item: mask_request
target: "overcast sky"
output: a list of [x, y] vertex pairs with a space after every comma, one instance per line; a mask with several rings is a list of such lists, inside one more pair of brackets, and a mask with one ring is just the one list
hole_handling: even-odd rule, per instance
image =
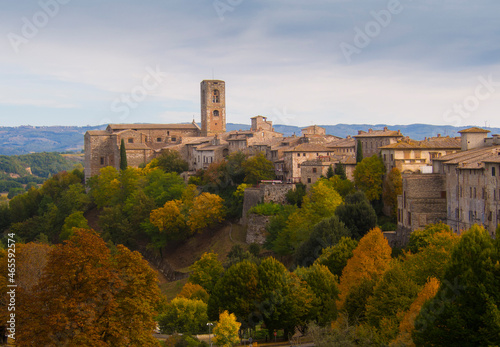
[[412, 0], [368, 1], [316, 0], [157, 0], [132, 1], [58, 0], [24, 1], [6, 0], [0, 6], [0, 126], [31, 125], [93, 125], [109, 123], [173, 123], [200, 120], [199, 82], [214, 78], [226, 81], [227, 122], [249, 124], [251, 116], [264, 115], [276, 123], [304, 126], [313, 124], [368, 123], [406, 124], [421, 123], [457, 125], [500, 126], [500, 0]]

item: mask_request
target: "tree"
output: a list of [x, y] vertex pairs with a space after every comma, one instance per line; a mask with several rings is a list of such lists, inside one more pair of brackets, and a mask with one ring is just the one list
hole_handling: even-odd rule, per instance
[[218, 195], [205, 192], [194, 198], [193, 206], [191, 208], [189, 212], [189, 216], [186, 223], [192, 233], [193, 233], [209, 226], [222, 221], [224, 216], [223, 199]]
[[500, 286], [500, 243], [498, 239], [493, 240], [483, 227], [475, 225], [462, 234], [462, 235], [452, 254], [451, 260], [441, 285], [435, 297], [424, 304], [415, 322], [415, 331], [411, 334], [416, 345], [441, 345], [484, 346], [496, 345], [500, 340], [500, 312], [498, 308], [500, 304], [500, 296], [498, 290]]
[[421, 290], [418, 295], [404, 315], [399, 326], [398, 336], [396, 338], [390, 345], [391, 347], [404, 346], [414, 347], [415, 345], [411, 336], [414, 329], [415, 320], [417, 317], [424, 303], [435, 297], [440, 285], [440, 281], [434, 277], [430, 277], [425, 285]]
[[222, 278], [217, 283], [208, 301], [208, 310], [209, 318], [215, 320], [224, 309], [233, 312], [236, 316], [238, 321], [242, 323], [244, 328], [252, 327], [260, 321], [253, 321], [251, 314], [255, 312], [255, 303], [258, 299], [257, 285], [259, 279], [257, 265], [247, 260], [245, 260], [231, 266], [224, 274]]
[[174, 150], [167, 149], [162, 151], [161, 155], [157, 159], [157, 167], [168, 173], [170, 172], [174, 172], [179, 174], [183, 172], [188, 170], [188, 163], [184, 160], [182, 158], [179, 152]]
[[356, 187], [364, 192], [369, 201], [378, 200], [382, 193], [383, 176], [385, 172], [385, 167], [383, 162], [379, 156], [375, 155], [364, 159], [356, 165], [354, 172], [354, 179]]
[[[335, 164], [335, 175], [339, 176], [340, 179], [345, 180], [347, 179], [347, 177], [344, 165], [340, 162], [339, 162]], [[329, 178], [328, 176], [327, 178]]]
[[329, 179], [334, 189], [339, 193], [342, 198], [344, 198], [348, 195], [355, 192], [356, 190], [353, 182], [347, 179], [341, 179], [340, 176], [333, 176], [333, 177]]
[[127, 163], [127, 157], [124, 139], [122, 137], [120, 145], [120, 169], [123, 170], [127, 169], [128, 164]]
[[340, 278], [342, 271], [347, 263], [347, 261], [351, 258], [353, 254], [353, 250], [358, 246], [358, 242], [348, 237], [342, 237], [335, 246], [330, 246], [323, 249], [321, 255], [316, 259], [315, 264], [319, 264], [327, 266], [332, 273]]
[[228, 311], [225, 311], [220, 314], [218, 323], [213, 330], [214, 335], [213, 340], [216, 345], [222, 347], [231, 347], [239, 343], [239, 338], [238, 333], [241, 323], [238, 323], [234, 314], [229, 314]]
[[326, 178], [329, 179], [335, 176], [335, 173], [333, 168], [331, 164], [327, 169]]
[[359, 191], [347, 196], [342, 204], [335, 210], [335, 214], [344, 225], [351, 231], [353, 238], [359, 239], [365, 235], [367, 231], [375, 227], [377, 222], [376, 212], [367, 199], [364, 193]]
[[295, 254], [295, 263], [300, 266], [306, 267], [312, 265], [314, 262], [320, 255], [323, 249], [337, 244], [342, 237], [350, 237], [351, 233], [337, 217], [333, 216], [322, 220], [314, 226], [309, 238], [300, 245]]
[[389, 173], [384, 181], [383, 186], [383, 200], [385, 205], [391, 207], [391, 216], [396, 217], [397, 209], [397, 196], [402, 194], [402, 179], [401, 172], [395, 166]]
[[352, 288], [362, 283], [365, 279], [370, 280], [376, 280], [388, 267], [392, 251], [380, 229], [375, 228], [370, 231], [360, 240], [358, 245], [353, 252], [353, 256], [348, 261], [342, 272], [339, 287], [340, 293], [339, 298], [338, 307], [342, 307], [347, 296]]
[[80, 229], [89, 229], [87, 219], [83, 216], [83, 212], [77, 211], [65, 218], [63, 227], [59, 236], [60, 241], [63, 241], [69, 239], [73, 233], [73, 228]]
[[256, 155], [248, 159], [244, 162], [242, 164], [245, 174], [244, 182], [251, 184], [256, 184], [263, 180], [271, 180], [275, 178], [274, 166], [272, 162], [267, 159], [262, 152], [261, 152]]
[[360, 163], [363, 159], [364, 158], [363, 154], [363, 150], [362, 143], [359, 139], [357, 142], [356, 155], [356, 163]]
[[314, 296], [312, 303], [313, 308], [311, 311], [310, 318], [314, 319], [320, 326], [324, 326], [329, 323], [334, 321], [337, 317], [337, 311], [336, 302], [339, 292], [337, 286], [337, 277], [331, 273], [327, 267], [319, 264], [315, 264], [307, 268], [297, 268], [295, 272], [300, 278], [306, 282]]
[[59, 345], [98, 346], [146, 345], [154, 346], [159, 344], [151, 334], [156, 324], [154, 320], [155, 308], [159, 301], [160, 294], [156, 274], [138, 252], [132, 252], [120, 245], [112, 256], [103, 240], [93, 231], [81, 229], [74, 231], [74, 235], [65, 244], [54, 247], [51, 251], [43, 274], [39, 281], [33, 288], [33, 292], [19, 300], [25, 304], [17, 315], [19, 328], [16, 342], [22, 345], [36, 345], [52, 346]]
[[183, 286], [183, 287], [181, 291], [177, 296], [178, 297], [182, 297], [193, 300], [200, 300], [206, 303], [208, 303], [209, 296], [205, 289], [199, 285], [188, 282]]
[[204, 253], [201, 258], [189, 267], [191, 271], [188, 281], [194, 284], [200, 284], [210, 295], [217, 282], [224, 272], [224, 269], [221, 262], [217, 258], [217, 254], [213, 253]]
[[167, 239], [172, 239], [178, 237], [182, 237], [186, 229], [186, 217], [181, 213], [182, 203], [180, 200], [174, 200], [172, 201], [167, 201], [163, 207], [151, 211], [150, 218], [151, 224], [157, 227], [161, 235], [153, 236], [155, 247], [160, 248], [165, 247]]
[[304, 196], [306, 195], [306, 187], [305, 185], [301, 183], [297, 183], [294, 190], [289, 190], [286, 194], [286, 198], [288, 203], [292, 205], [295, 205], [300, 208], [302, 204]]
[[407, 248], [410, 252], [415, 253], [420, 251], [429, 245], [430, 241], [436, 233], [445, 232], [450, 234], [454, 234], [451, 228], [447, 225], [441, 222], [434, 224], [429, 224], [424, 227], [424, 229], [420, 229], [413, 231], [410, 235], [409, 242]]
[[168, 304], [163, 313], [159, 315], [158, 320], [162, 333], [170, 334], [177, 333], [195, 334], [204, 331], [208, 320], [207, 315], [207, 304], [201, 300], [195, 299], [190, 299], [183, 297], [176, 297]]

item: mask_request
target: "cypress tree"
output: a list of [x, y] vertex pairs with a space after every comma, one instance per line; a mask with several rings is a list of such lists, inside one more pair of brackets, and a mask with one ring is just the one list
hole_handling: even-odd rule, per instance
[[328, 179], [334, 176], [335, 175], [332, 165], [330, 165], [327, 171], [326, 176]]
[[125, 170], [127, 167], [127, 159], [125, 146], [124, 139], [121, 139], [120, 150], [120, 168], [121, 170]]
[[342, 179], [344, 180], [348, 178], [347, 177], [344, 165], [340, 162], [335, 164], [335, 172], [334, 170], [335, 175], [337, 175]]
[[356, 159], [356, 163], [358, 163], [362, 161], [363, 159], [363, 151], [362, 144], [360, 140], [358, 140], [357, 144]]

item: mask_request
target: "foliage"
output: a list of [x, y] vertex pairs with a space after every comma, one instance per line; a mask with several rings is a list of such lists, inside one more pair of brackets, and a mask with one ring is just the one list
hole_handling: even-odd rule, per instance
[[356, 187], [364, 192], [369, 201], [378, 200], [382, 193], [383, 176], [385, 172], [385, 167], [383, 162], [379, 156], [375, 155], [364, 159], [356, 165], [354, 172], [354, 179]]
[[340, 293], [339, 298], [338, 307], [342, 307], [345, 300], [351, 289], [358, 285], [366, 279], [371, 280], [376, 280], [388, 267], [391, 256], [391, 248], [379, 228], [375, 228], [370, 231], [360, 240], [358, 245], [353, 252], [353, 256], [348, 260], [347, 264], [343, 270], [339, 286]]
[[25, 192], [25, 189], [23, 188], [10, 188], [8, 192], [7, 198], [10, 199], [11, 199], [16, 196]]
[[194, 284], [190, 282], [187, 282], [183, 287], [181, 291], [177, 296], [178, 297], [182, 297], [193, 300], [200, 300], [208, 304], [208, 300], [209, 296], [205, 289], [199, 285], [198, 284]]
[[248, 159], [242, 163], [242, 168], [244, 169], [245, 175], [244, 182], [251, 184], [256, 184], [263, 180], [271, 180], [275, 178], [274, 166], [272, 162], [268, 160], [262, 152]]
[[[40, 177], [46, 179], [59, 172], [72, 170], [76, 162], [65, 157], [59, 153], [53, 152], [42, 152], [40, 153], [32, 153], [28, 154], [7, 156], [8, 155], [0, 155], [0, 172], [4, 172], [10, 174], [18, 175], [22, 177]], [[4, 178], [9, 181], [15, 181], [9, 176]], [[27, 169], [30, 168], [31, 174]]]
[[208, 193], [201, 193], [200, 195], [194, 198], [193, 204], [189, 212], [189, 216], [186, 223], [192, 233], [199, 231], [214, 224], [222, 221], [224, 216], [223, 200], [219, 195]]
[[117, 246], [117, 252], [111, 255], [104, 242], [95, 232], [87, 230], [76, 230], [72, 238], [63, 245], [58, 245], [51, 250], [45, 271], [31, 292], [19, 298], [19, 302], [23, 302], [23, 309], [18, 312], [18, 334], [16, 342], [22, 345], [32, 345], [34, 340], [39, 345], [117, 346], [122, 345], [147, 345], [152, 346], [158, 344], [151, 334], [156, 324], [153, 319], [155, 308], [159, 300], [159, 291], [156, 274], [141, 257], [139, 253], [130, 251], [121, 245]]
[[265, 249], [274, 249], [274, 244], [280, 233], [286, 228], [288, 219], [290, 215], [294, 213], [297, 209], [297, 206], [288, 205], [284, 205], [282, 211], [276, 215], [271, 217], [266, 227], [267, 235], [264, 245]]
[[321, 255], [316, 259], [315, 263], [327, 266], [332, 273], [337, 276], [340, 277], [344, 268], [347, 263], [348, 259], [352, 258], [353, 250], [358, 246], [358, 242], [348, 237], [342, 237], [335, 246], [330, 246], [323, 249]]
[[337, 318], [337, 311], [336, 302], [339, 292], [337, 286], [337, 277], [331, 273], [327, 267], [319, 264], [315, 264], [307, 268], [296, 268], [295, 273], [304, 281], [305, 281], [313, 294], [312, 309], [309, 316], [321, 326], [324, 326]]
[[283, 208], [282, 205], [273, 203], [274, 202], [269, 202], [271, 203], [262, 203], [255, 205], [250, 208], [248, 213], [252, 213], [265, 216], [272, 216], [276, 215], [281, 212]]
[[389, 173], [384, 181], [383, 186], [383, 200], [385, 205], [391, 207], [391, 215], [396, 218], [397, 210], [397, 196], [402, 194], [402, 179], [401, 172], [395, 166]]
[[89, 229], [88, 225], [87, 220], [83, 215], [83, 211], [76, 211], [65, 218], [64, 222], [59, 238], [62, 241], [69, 239], [73, 233], [73, 228], [82, 229]]
[[453, 234], [452, 229], [447, 225], [443, 223], [438, 223], [434, 224], [430, 224], [426, 225], [423, 229], [416, 230], [411, 233], [408, 244], [407, 249], [413, 253], [417, 253], [418, 252], [429, 245], [429, 239], [435, 234], [441, 232], [445, 232]]
[[498, 308], [500, 304], [500, 295], [498, 289], [500, 285], [500, 251], [500, 242], [491, 238], [484, 228], [475, 225], [463, 233], [452, 254], [449, 267], [446, 271], [442, 284], [435, 297], [424, 304], [415, 322], [415, 331], [411, 334], [416, 345], [428, 344], [441, 345], [445, 343], [449, 345], [474, 346], [487, 346], [496, 345], [500, 339], [500, 314]]
[[335, 172], [332, 165], [330, 165], [327, 170], [326, 177], [328, 179], [329, 179], [335, 176]]
[[168, 304], [164, 312], [161, 313], [158, 317], [158, 322], [162, 333], [171, 334], [175, 332], [179, 332], [191, 334], [201, 332], [205, 330], [208, 319], [207, 316], [207, 304], [201, 300], [195, 299], [190, 299], [183, 297], [176, 297]]
[[[258, 261], [257, 260], [256, 258], [258, 254], [256, 255], [244, 250], [241, 245], [237, 244], [233, 245], [231, 249], [228, 253], [226, 259], [226, 263], [224, 264], [225, 268], [230, 268], [231, 266], [244, 260], [248, 260], [254, 262]], [[251, 246], [254, 245], [258, 247], [260, 247], [256, 244], [252, 244]]]
[[259, 279], [257, 265], [247, 260], [244, 260], [231, 266], [224, 274], [217, 283], [208, 301], [208, 314], [210, 319], [215, 320], [222, 311], [227, 310], [235, 314], [238, 321], [242, 323], [244, 328], [252, 327], [259, 322], [255, 322], [250, 319], [252, 313], [255, 312], [255, 303], [258, 299], [257, 287]]
[[214, 335], [213, 340], [215, 344], [221, 347], [231, 347], [239, 343], [239, 338], [238, 333], [241, 323], [238, 323], [234, 314], [229, 314], [228, 311], [225, 311], [220, 314], [218, 323], [213, 330]]
[[363, 159], [363, 150], [362, 143], [359, 139], [357, 142], [356, 155], [356, 163], [360, 163]]
[[376, 284], [376, 280], [369, 278], [365, 277], [360, 280], [357, 284], [352, 286], [347, 294], [344, 304], [341, 306], [337, 303], [342, 312], [351, 324], [366, 323], [366, 306], [369, 299], [373, 294], [374, 288]]
[[121, 170], [125, 170], [127, 167], [128, 166], [127, 161], [127, 157], [124, 139], [122, 137], [120, 145], [120, 168]]
[[289, 204], [294, 205], [295, 205], [300, 208], [302, 205], [303, 199], [306, 194], [306, 187], [305, 185], [301, 183], [297, 183], [294, 190], [289, 190], [286, 194], [286, 199]]
[[350, 194], [355, 192], [356, 190], [353, 182], [347, 179], [342, 179], [338, 176], [333, 176], [333, 177], [329, 179], [334, 189], [339, 193], [342, 198], [344, 198]]
[[[346, 171], [344, 165], [340, 162], [335, 164], [335, 169], [334, 173], [342, 180], [347, 180], [347, 176]], [[328, 176], [327, 178], [329, 178]]]
[[344, 225], [351, 231], [353, 238], [359, 239], [365, 235], [367, 231], [375, 227], [377, 222], [377, 217], [375, 211], [367, 199], [364, 193], [360, 191], [348, 195], [343, 203], [336, 209], [335, 214]]
[[188, 281], [194, 284], [198, 284], [202, 286], [210, 295], [217, 282], [222, 275], [224, 271], [222, 264], [217, 258], [217, 254], [213, 253], [204, 253], [201, 258], [189, 267], [191, 271]]
[[337, 244], [342, 237], [350, 237], [351, 233], [337, 217], [333, 216], [322, 220], [314, 226], [309, 238], [300, 245], [295, 254], [295, 263], [300, 266], [306, 267], [314, 263], [314, 262], [320, 255], [323, 249]]
[[404, 346], [414, 347], [415, 345], [412, 340], [411, 335], [414, 330], [414, 323], [424, 303], [429, 300], [435, 297], [440, 285], [440, 281], [432, 276], [427, 282], [421, 290], [418, 295], [404, 315], [399, 326], [398, 334], [395, 340], [389, 345], [393, 347], [405, 345]]
[[165, 172], [169, 173], [170, 172], [174, 172], [179, 174], [183, 172], [188, 170], [188, 163], [183, 159], [178, 151], [167, 149], [162, 151], [161, 155], [157, 159], [156, 157], [157, 161], [156, 165]]

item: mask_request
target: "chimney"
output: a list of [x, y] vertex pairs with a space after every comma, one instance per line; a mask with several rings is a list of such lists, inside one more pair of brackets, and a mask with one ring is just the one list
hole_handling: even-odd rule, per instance
[[384, 132], [389, 130], [388, 129], [387, 127], [384, 127]]
[[438, 133], [437, 136], [439, 139], [441, 136], [441, 134]]
[[368, 133], [372, 133], [373, 131], [374, 130], [370, 128], [368, 131]]

